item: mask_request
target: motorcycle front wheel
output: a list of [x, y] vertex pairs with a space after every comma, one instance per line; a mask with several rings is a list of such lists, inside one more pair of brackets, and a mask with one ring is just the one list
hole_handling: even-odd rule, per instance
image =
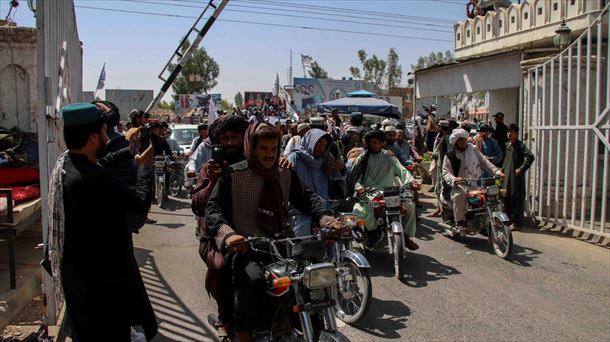
[[402, 248], [403, 244], [403, 238], [401, 234], [393, 234], [393, 249], [394, 263], [395, 275], [397, 279], [402, 279], [403, 271], [403, 252]]
[[508, 224], [504, 223], [497, 218], [493, 218], [491, 224], [490, 222], [491, 227], [490, 228], [491, 232], [490, 237], [493, 249], [496, 255], [504, 259], [506, 259], [510, 254], [512, 249], [513, 241], [512, 237], [512, 233]]
[[156, 183], [156, 194], [157, 203], [160, 208], [163, 208], [165, 204], [166, 199], [165, 198], [165, 186], [164, 182], [158, 181]]
[[172, 197], [178, 197], [182, 189], [183, 177], [180, 175], [179, 171], [177, 172], [173, 172], [170, 177], [170, 181], [169, 192]]
[[335, 306], [335, 314], [338, 319], [348, 324], [352, 325], [358, 323], [365, 315], [370, 305], [372, 294], [372, 285], [368, 269], [358, 267], [355, 263], [348, 259], [341, 262], [341, 266], [349, 269], [351, 273], [344, 278], [345, 290], [342, 292], [337, 284], [334, 287], [337, 302]]
[[318, 341], [321, 342], [350, 342], [350, 341], [346, 336], [341, 333], [337, 331], [328, 331], [326, 330], [321, 332]]

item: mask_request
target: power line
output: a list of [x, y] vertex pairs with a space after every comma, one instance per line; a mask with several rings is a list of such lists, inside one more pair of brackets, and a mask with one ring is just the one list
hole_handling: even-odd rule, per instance
[[[334, 12], [338, 11], [350, 13], [372, 15], [376, 16], [409, 19], [443, 22], [454, 24], [455, 20], [438, 18], [421, 16], [417, 16], [393, 13], [376, 11], [346, 8], [326, 6], [296, 4], [287, 2], [271, 0], [233, 0], [239, 2], [259, 3], [264, 3], [273, 5], [293, 7], [311, 9], [326, 10]], [[181, 0], [186, 1], [188, 0]]]
[[[356, 14], [364, 14], [369, 16], [384, 17], [391, 17], [397, 19], [410, 19], [432, 21], [449, 23], [453, 24], [456, 20], [438, 18], [419, 16], [415, 16], [392, 13], [344, 8], [313, 5], [305, 5], [285, 2], [264, 0], [233, 0], [233, 7], [235, 2], [255, 3], [259, 5], [290, 7], [309, 9], [326, 10], [330, 13], [342, 12]], [[201, 4], [205, 1], [189, 0], [169, 0], [175, 2], [184, 2]]]
[[[224, 19], [217, 19], [217, 21], [267, 26], [276, 27], [296, 28], [300, 29], [330, 32], [334, 32], [356, 34], [374, 36], [389, 37], [405, 39], [409, 39], [444, 42], [453, 42], [453, 40], [434, 38], [411, 36], [390, 34], [367, 32], [347, 30], [328, 28], [310, 27], [271, 23], [265, 23], [249, 21]], [[118, 9], [77, 5], [74, 7], [79, 8], [106, 11], [124, 13], [158, 16], [181, 18], [189, 18], [193, 19], [197, 17], [193, 16], [189, 16], [174, 14], [161, 13], [138, 11]]]
[[[443, 30], [424, 28], [378, 23], [372, 23], [361, 21], [357, 21], [332, 18], [322, 18], [290, 14], [283, 14], [262, 12], [241, 10], [226, 8], [225, 11], [239, 12], [243, 13], [256, 14], [285, 17], [303, 18], [305, 19], [348, 23], [355, 24], [359, 24], [375, 26], [399, 28], [428, 31], [435, 32], [452, 33], [452, 30]], [[176, 4], [174, 5], [166, 3], [153, 1], [139, 0], [122, 0], [124, 1], [138, 3], [150, 4], [166, 6], [175, 6], [193, 8], [201, 8], [193, 5]]]

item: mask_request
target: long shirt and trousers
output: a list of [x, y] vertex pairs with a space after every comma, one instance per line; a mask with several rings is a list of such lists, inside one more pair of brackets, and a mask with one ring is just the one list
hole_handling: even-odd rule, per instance
[[[393, 157], [388, 157], [383, 149], [380, 153], [370, 154], [364, 178], [357, 181], [355, 188], [365, 187], [365, 189], [374, 188], [382, 190], [387, 187], [391, 187], [395, 186], [395, 177], [399, 177], [405, 186], [410, 184], [414, 179], [410, 172], [401, 165], [397, 158]], [[377, 229], [372, 200], [377, 194], [373, 192], [361, 197], [361, 201], [357, 202], [354, 206], [353, 211], [361, 217], [365, 218], [365, 226], [368, 231]], [[416, 229], [416, 207], [414, 201], [407, 207], [408, 213], [404, 226], [409, 237], [414, 237]], [[354, 167], [363, 160], [364, 155], [360, 155], [354, 163]]]
[[[482, 172], [485, 171], [491, 174], [495, 174], [500, 170], [495, 166], [480, 152], [471, 144], [467, 144], [467, 148], [463, 151], [459, 151], [458, 149], [454, 149], [445, 156], [442, 169], [443, 180], [451, 186], [450, 198], [452, 203], [454, 219], [455, 222], [465, 221], [465, 217], [467, 202], [467, 188], [463, 187], [472, 184], [464, 184], [464, 186], [454, 183], [455, 177], [460, 177], [464, 179], [469, 178], [478, 180], [481, 176]], [[456, 158], [459, 162], [459, 170], [454, 170], [452, 163], [452, 158]], [[441, 201], [446, 204], [449, 204], [441, 194]]]
[[[524, 210], [525, 196], [525, 183], [526, 185], [525, 173], [531, 166], [535, 158], [534, 156], [524, 143], [520, 141], [517, 141], [513, 144], [509, 142], [506, 145], [506, 152], [503, 164], [503, 171], [506, 176], [504, 182], [504, 186], [507, 190], [505, 201], [505, 207], [507, 214], [513, 223], [518, 226], [522, 223]], [[520, 176], [515, 174], [516, 169], [521, 169], [522, 173]]]
[[156, 335], [157, 322], [135, 259], [131, 235], [127, 222], [126, 211], [146, 213], [151, 201], [151, 179], [149, 169], [139, 167], [135, 188], [130, 188], [115, 178], [114, 174], [99, 164], [115, 165], [120, 162], [132, 158], [127, 148], [116, 153], [109, 154], [98, 164], [89, 161], [85, 155], [69, 153], [65, 159], [63, 185], [65, 220], [64, 250], [61, 265], [62, 286], [66, 301], [67, 315], [74, 341], [130, 341], [130, 326], [143, 325], [148, 341]]

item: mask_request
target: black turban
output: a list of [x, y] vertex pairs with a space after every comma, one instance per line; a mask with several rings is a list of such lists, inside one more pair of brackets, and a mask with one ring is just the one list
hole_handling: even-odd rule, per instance
[[210, 139], [213, 144], [218, 144], [220, 135], [222, 132], [229, 131], [244, 134], [249, 125], [248, 121], [240, 115], [223, 115], [214, 121], [209, 127], [209, 135]]
[[384, 132], [380, 130], [370, 130], [364, 135], [364, 139], [367, 145], [369, 144], [372, 139], [376, 139], [382, 142], [385, 142], [386, 137]]

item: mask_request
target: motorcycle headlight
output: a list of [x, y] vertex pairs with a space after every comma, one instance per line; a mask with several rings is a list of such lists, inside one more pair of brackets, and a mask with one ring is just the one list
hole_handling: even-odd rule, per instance
[[303, 272], [303, 282], [305, 286], [310, 289], [315, 289], [319, 288], [328, 287], [334, 284], [336, 275], [336, 271], [334, 265], [330, 263], [319, 263], [317, 264], [313, 264], [306, 267]]
[[357, 226], [358, 222], [358, 217], [356, 214], [350, 213], [343, 213], [341, 219], [343, 225], [349, 228], [353, 228]]

